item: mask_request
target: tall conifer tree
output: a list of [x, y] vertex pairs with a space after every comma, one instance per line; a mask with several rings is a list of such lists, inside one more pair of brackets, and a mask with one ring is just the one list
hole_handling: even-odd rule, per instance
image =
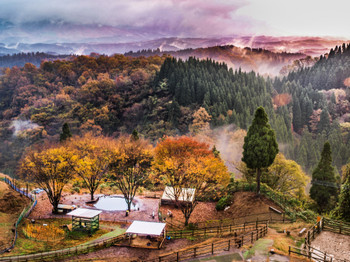
[[257, 194], [261, 193], [260, 192], [260, 184], [262, 169], [270, 166], [273, 162], [279, 150], [274, 130], [270, 126], [268, 122], [268, 117], [263, 107], [260, 107], [256, 110], [254, 119], [251, 126], [249, 128], [247, 135], [244, 140], [243, 152], [243, 156], [242, 161], [245, 162], [248, 168], [256, 170], [257, 178]]
[[323, 212], [332, 209], [332, 203], [335, 199], [337, 195], [337, 187], [334, 169], [332, 165], [332, 160], [330, 143], [327, 141], [324, 145], [321, 155], [321, 159], [312, 174], [312, 179], [311, 183], [312, 185], [310, 191], [310, 197], [315, 200], [318, 206], [319, 211]]

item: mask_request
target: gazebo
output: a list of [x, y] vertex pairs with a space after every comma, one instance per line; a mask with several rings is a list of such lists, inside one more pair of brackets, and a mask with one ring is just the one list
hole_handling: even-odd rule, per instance
[[165, 229], [166, 223], [155, 222], [139, 221], [134, 221], [129, 227], [125, 233], [127, 236], [128, 245], [134, 247], [139, 247], [146, 248], [157, 249], [161, 248], [166, 236], [166, 231]]
[[86, 231], [91, 233], [99, 229], [99, 214], [103, 212], [102, 211], [90, 209], [82, 208], [78, 208], [66, 214], [72, 216], [72, 230], [75, 231]]

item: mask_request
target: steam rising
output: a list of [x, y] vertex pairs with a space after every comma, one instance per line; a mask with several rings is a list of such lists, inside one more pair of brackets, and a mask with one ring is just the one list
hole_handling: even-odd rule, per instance
[[18, 136], [21, 132], [31, 130], [38, 128], [40, 126], [30, 120], [14, 120], [11, 125], [11, 126], [9, 127], [14, 129], [13, 134], [14, 136]]
[[244, 138], [246, 134], [246, 131], [241, 129], [236, 128], [234, 125], [225, 125], [227, 126], [220, 127], [210, 131], [199, 134], [197, 137], [199, 140], [207, 143], [213, 146], [215, 145], [220, 152], [220, 156], [223, 160], [229, 171], [235, 173], [236, 177], [239, 177], [240, 172], [236, 169], [235, 164], [241, 161], [243, 150]]

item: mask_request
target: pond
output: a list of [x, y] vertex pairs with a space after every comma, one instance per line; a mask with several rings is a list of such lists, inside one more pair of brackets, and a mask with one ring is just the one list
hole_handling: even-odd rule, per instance
[[[94, 206], [96, 208], [101, 210], [112, 211], [123, 211], [127, 210], [127, 205], [125, 200], [123, 197], [115, 196], [101, 196], [98, 201]], [[131, 206], [131, 210], [137, 210], [139, 207], [137, 203], [132, 203]]]

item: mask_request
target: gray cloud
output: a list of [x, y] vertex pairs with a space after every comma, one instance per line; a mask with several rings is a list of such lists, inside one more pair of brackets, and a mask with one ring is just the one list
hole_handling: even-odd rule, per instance
[[0, 34], [0, 40], [18, 36], [29, 41], [33, 38], [41, 40], [47, 38], [62, 39], [66, 41], [70, 38], [75, 41], [80, 39], [87, 38], [114, 36], [122, 36], [127, 39], [137, 38], [142, 39], [148, 39], [158, 37], [176, 36], [189, 37], [203, 37], [250, 33], [254, 31], [255, 25], [252, 21], [244, 16], [235, 15], [237, 10], [245, 5], [247, 0], [221, 0], [217, 1], [201, 0], [130, 0], [126, 1], [104, 0], [49, 0], [1, 0], [0, 19], [15, 26]]

